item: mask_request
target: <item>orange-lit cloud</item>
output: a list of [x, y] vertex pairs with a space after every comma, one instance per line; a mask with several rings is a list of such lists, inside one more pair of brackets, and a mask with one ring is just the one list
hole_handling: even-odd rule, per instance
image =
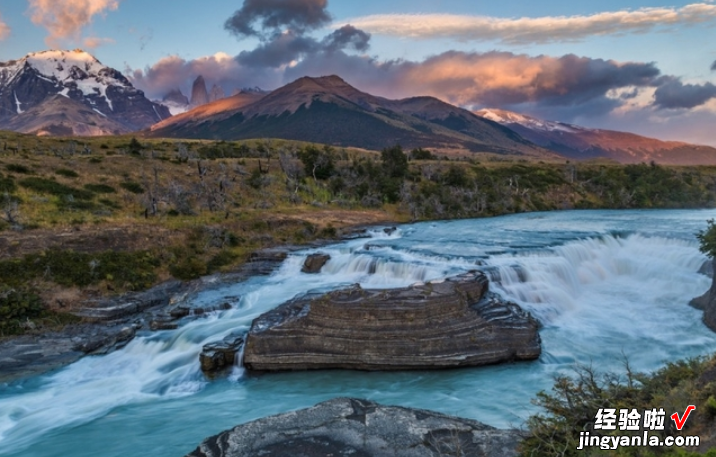
[[534, 18], [506, 18], [444, 14], [389, 14], [360, 17], [336, 24], [336, 28], [348, 23], [369, 33], [417, 39], [422, 38], [448, 38], [463, 41], [496, 41], [512, 45], [536, 43], [564, 42], [579, 41], [591, 36], [598, 36], [631, 33], [644, 33], [658, 27], [686, 26], [701, 23], [716, 21], [716, 5], [708, 3], [693, 3], [680, 8], [653, 7], [600, 13], [581, 16], [550, 16]]
[[2, 16], [0, 16], [0, 40], [2, 40], [8, 37], [10, 33], [11, 30], [9, 26], [2, 20]]
[[[44, 27], [48, 30], [49, 34], [45, 41], [49, 46], [58, 47], [61, 40], [71, 40], [79, 42], [83, 28], [91, 23], [94, 16], [115, 10], [119, 7], [119, 0], [29, 0], [30, 16], [33, 23]], [[90, 38], [89, 44], [101, 44], [98, 38]]]
[[83, 47], [87, 48], [92, 49], [96, 48], [102, 45], [115, 43], [115, 40], [110, 38], [94, 37], [87, 37], [82, 40]]

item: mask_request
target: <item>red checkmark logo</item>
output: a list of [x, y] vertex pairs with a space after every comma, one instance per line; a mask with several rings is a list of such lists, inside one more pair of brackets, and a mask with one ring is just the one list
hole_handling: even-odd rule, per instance
[[696, 409], [694, 405], [689, 405], [686, 409], [682, 417], [679, 417], [678, 413], [672, 414], [671, 418], [675, 423], [677, 430], [681, 431], [685, 424], [688, 418], [692, 411]]

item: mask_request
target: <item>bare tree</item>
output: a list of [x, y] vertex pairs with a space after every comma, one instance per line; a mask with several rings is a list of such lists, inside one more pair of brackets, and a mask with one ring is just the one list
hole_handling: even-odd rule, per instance
[[6, 191], [4, 194], [2, 208], [2, 219], [8, 223], [15, 229], [20, 229], [22, 226], [19, 220], [19, 211], [18, 204], [17, 200], [11, 197]]

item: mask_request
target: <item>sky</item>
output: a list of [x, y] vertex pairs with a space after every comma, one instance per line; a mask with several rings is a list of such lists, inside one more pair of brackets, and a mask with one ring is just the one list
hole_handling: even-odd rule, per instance
[[593, 127], [629, 131], [663, 139], [716, 145], [716, 3], [712, 0], [676, 1], [616, 0], [540, 0], [465, 1], [449, 0], [214, 0], [207, 2], [168, 0], [5, 0], [0, 3], [0, 61], [18, 59], [29, 53], [46, 49], [86, 49], [106, 65], [119, 69], [152, 99], [160, 99], [175, 87], [188, 94], [193, 80], [201, 73], [209, 85], [220, 85], [228, 95], [237, 89], [257, 86], [269, 91], [303, 76], [336, 74], [361, 90], [394, 99], [427, 94], [469, 109], [502, 108], [547, 119]]

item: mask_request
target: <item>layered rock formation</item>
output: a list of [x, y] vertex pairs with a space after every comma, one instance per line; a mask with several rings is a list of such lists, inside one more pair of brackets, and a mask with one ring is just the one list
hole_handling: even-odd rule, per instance
[[215, 84], [212, 87], [211, 91], [209, 93], [209, 101], [211, 102], [215, 101], [220, 100], [226, 97], [224, 90], [219, 86]]
[[307, 409], [260, 419], [234, 428], [207, 439], [187, 457], [251, 457], [255, 456], [276, 457], [323, 456], [380, 457], [405, 457], [470, 456], [511, 457], [517, 455], [517, 447], [522, 438], [521, 434], [514, 430], [499, 430], [476, 421], [449, 416], [430, 411], [379, 405], [371, 401], [342, 398], [328, 401]]
[[307, 296], [289, 302], [261, 316], [254, 321], [247, 337], [243, 364], [248, 370], [273, 371], [322, 369], [396, 370], [447, 368], [491, 364], [506, 361], [536, 359], [541, 352], [537, 321], [515, 304], [503, 301], [488, 291], [488, 281], [484, 273], [472, 272], [440, 282], [415, 285], [407, 288], [387, 290], [366, 290], [356, 286], [319, 296]]

